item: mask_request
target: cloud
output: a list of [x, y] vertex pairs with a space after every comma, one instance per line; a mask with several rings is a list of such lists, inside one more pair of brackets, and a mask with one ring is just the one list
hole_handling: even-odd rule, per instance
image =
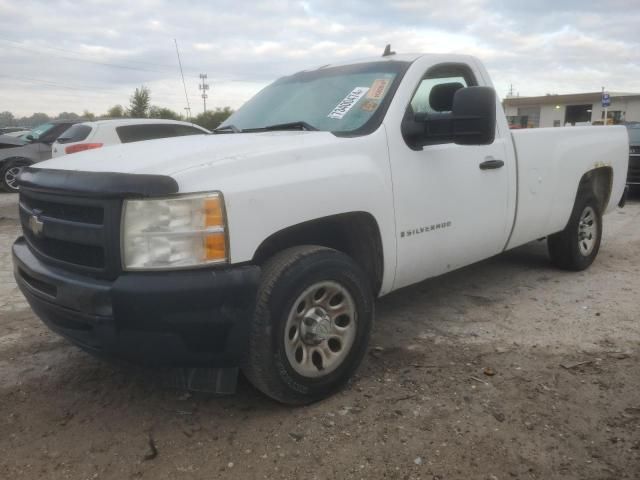
[[169, 1], [140, 0], [119, 5], [104, 0], [70, 1], [0, 0], [0, 110], [10, 110], [20, 115], [40, 111], [50, 113], [89, 110], [100, 114], [116, 103], [125, 104], [135, 87], [144, 84], [151, 88], [153, 103], [182, 112], [186, 104], [175, 52], [174, 37], [179, 41], [189, 100], [195, 112], [202, 104], [197, 87], [199, 73], [207, 73], [211, 84], [208, 105], [236, 107], [269, 82], [282, 75], [336, 61], [379, 55], [387, 42], [398, 52], [466, 53], [478, 56], [486, 63], [501, 96], [505, 94], [511, 83], [521, 95], [599, 90], [602, 85], [613, 91], [640, 91], [640, 6], [634, 1], [613, 0], [605, 3], [585, 0], [518, 2], [507, 0], [452, 0], [445, 2], [418, 0], [400, 0], [383, 3], [362, 0], [250, 1], [241, 2], [198, 0]]

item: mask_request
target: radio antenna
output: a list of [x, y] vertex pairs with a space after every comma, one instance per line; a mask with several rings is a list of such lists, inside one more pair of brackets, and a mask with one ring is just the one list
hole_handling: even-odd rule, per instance
[[187, 93], [186, 85], [183, 72], [180, 55], [178, 47], [177, 41], [174, 37], [174, 41], [180, 69], [185, 96], [187, 104], [187, 106], [185, 109], [187, 112], [187, 119], [190, 120], [191, 116], [191, 110]]

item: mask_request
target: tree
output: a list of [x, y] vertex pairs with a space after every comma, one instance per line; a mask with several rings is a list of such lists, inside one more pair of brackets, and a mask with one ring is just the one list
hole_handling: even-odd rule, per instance
[[117, 104], [117, 105], [112, 106], [107, 112], [105, 116], [109, 118], [124, 118], [126, 115], [124, 107], [121, 105]]
[[164, 107], [152, 106], [149, 111], [149, 117], [152, 118], [174, 120], [182, 120], [183, 116], [170, 109]]
[[47, 114], [43, 113], [34, 113], [29, 117], [25, 117], [24, 120], [25, 126], [34, 127], [50, 121], [51, 119]]
[[148, 117], [150, 105], [150, 91], [146, 86], [142, 86], [136, 89], [134, 93], [130, 99], [130, 105], [128, 111], [128, 115], [133, 118], [144, 118]]
[[223, 108], [217, 108], [211, 112], [211, 110], [203, 113], [198, 114], [193, 120], [192, 118], [193, 123], [197, 124], [201, 126], [210, 130], [214, 130], [216, 128], [228, 118], [228, 117], [235, 112], [228, 106]]
[[93, 113], [85, 109], [82, 115], [83, 119], [87, 121], [93, 121], [96, 119], [96, 115]]
[[14, 125], [14, 120], [15, 120], [14, 116], [11, 112], [7, 111], [2, 111], [4, 112], [0, 112], [0, 126], [10, 126]]
[[56, 119], [61, 120], [70, 120], [74, 121], [79, 119], [80, 117], [79, 115], [73, 112], [62, 112], [57, 115]]

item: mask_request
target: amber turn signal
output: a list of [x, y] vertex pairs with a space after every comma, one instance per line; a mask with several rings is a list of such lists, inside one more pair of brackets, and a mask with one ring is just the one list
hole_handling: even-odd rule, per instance
[[205, 261], [221, 261], [226, 260], [226, 239], [224, 233], [213, 233], [205, 235], [204, 239]]

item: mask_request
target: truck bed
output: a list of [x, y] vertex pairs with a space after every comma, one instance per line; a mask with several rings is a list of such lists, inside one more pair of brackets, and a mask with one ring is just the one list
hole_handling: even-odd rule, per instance
[[517, 198], [513, 228], [506, 248], [512, 248], [559, 231], [563, 230], [570, 216], [583, 172], [600, 167], [610, 167], [612, 188], [609, 198], [605, 200], [603, 214], [614, 209], [623, 193], [628, 165], [628, 139], [626, 130], [623, 126], [607, 127], [588, 126], [584, 127], [544, 128], [511, 131], [516, 156]]

